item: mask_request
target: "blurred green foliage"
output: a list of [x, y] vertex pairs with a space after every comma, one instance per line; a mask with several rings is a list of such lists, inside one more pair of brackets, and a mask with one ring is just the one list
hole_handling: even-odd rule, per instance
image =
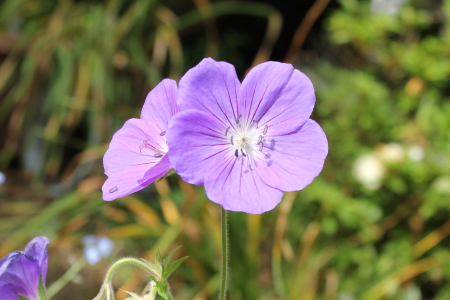
[[[323, 173], [303, 191], [286, 194], [282, 203], [273, 211], [260, 215], [230, 213], [230, 299], [379, 300], [450, 299], [450, 256], [448, 236], [450, 232], [450, 92], [448, 88], [450, 71], [450, 1], [410, 0], [395, 13], [373, 12], [370, 1], [342, 0], [339, 8], [328, 12], [325, 22], [327, 36], [318, 38], [315, 46], [299, 53], [295, 65], [312, 79], [316, 89], [317, 102], [313, 117], [324, 129], [329, 139], [330, 149]], [[0, 67], [0, 121], [6, 132], [0, 152], [1, 169], [14, 168], [14, 160], [20, 160], [21, 169], [34, 173], [41, 183], [21, 187], [31, 192], [21, 198], [13, 195], [22, 192], [5, 184], [0, 192], [16, 202], [0, 201], [0, 256], [24, 244], [29, 237], [39, 234], [51, 237], [50, 282], [62, 274], [72, 263], [68, 251], [75, 257], [82, 257], [80, 239], [87, 234], [104, 234], [116, 241], [116, 251], [112, 260], [123, 255], [154, 256], [158, 250], [163, 254], [182, 244], [179, 256], [190, 256], [173, 275], [171, 282], [175, 299], [211, 299], [217, 294], [220, 250], [219, 208], [207, 199], [201, 187], [190, 186], [174, 176], [150, 186], [142, 192], [110, 203], [101, 201], [100, 188], [104, 180], [101, 159], [112, 134], [128, 118], [137, 116], [146, 93], [164, 77], [177, 79], [198, 61], [192, 61], [192, 53], [203, 51], [218, 59], [237, 53], [230, 42], [213, 35], [215, 17], [225, 14], [243, 14], [268, 18], [266, 37], [254, 63], [267, 59], [280, 28], [279, 13], [269, 6], [258, 3], [216, 2], [196, 1], [197, 8], [178, 16], [164, 3], [157, 1], [33, 1], [16, 0], [4, 2], [0, 10], [0, 49], [5, 55]], [[107, 261], [81, 272], [83, 289], [78, 288], [76, 279], [54, 297], [76, 296], [78, 300], [93, 297], [98, 290]], [[204, 50], [197, 44], [183, 44], [179, 30], [206, 21]], [[142, 286], [141, 277], [130, 273], [118, 274], [117, 284], [128, 291]]]

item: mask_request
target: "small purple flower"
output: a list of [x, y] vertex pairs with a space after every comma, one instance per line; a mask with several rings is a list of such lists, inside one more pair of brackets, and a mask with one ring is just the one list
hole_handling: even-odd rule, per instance
[[49, 239], [45, 237], [36, 237], [26, 246], [25, 251], [15, 251], [9, 254], [0, 261], [0, 300], [20, 300], [18, 294], [26, 297], [32, 300], [39, 300], [38, 290], [40, 277], [42, 278], [42, 282], [45, 287], [45, 283], [47, 272], [47, 267], [48, 257], [47, 246], [49, 243]]
[[253, 68], [241, 84], [232, 65], [207, 58], [194, 68], [188, 71], [180, 81], [177, 100], [180, 111], [172, 120], [167, 132], [171, 163], [185, 181], [196, 185], [204, 184], [208, 197], [228, 210], [257, 214], [273, 209], [281, 200], [283, 191], [301, 190], [310, 183], [321, 172], [328, 149], [327, 139], [321, 127], [309, 117], [314, 107], [315, 97], [312, 83], [305, 75], [288, 64], [268, 61]]
[[176, 82], [169, 79], [165, 79], [152, 90], [148, 95], [146, 99], [142, 110], [140, 119], [129, 119], [114, 135], [107, 151], [104, 157], [104, 163], [105, 173], [108, 177], [102, 188], [103, 192], [103, 199], [109, 201], [126, 196], [142, 189], [151, 183], [167, 174], [171, 169], [171, 165], [167, 153], [169, 151], [165, 136], [168, 123], [172, 116], [178, 112], [176, 103], [177, 89]]

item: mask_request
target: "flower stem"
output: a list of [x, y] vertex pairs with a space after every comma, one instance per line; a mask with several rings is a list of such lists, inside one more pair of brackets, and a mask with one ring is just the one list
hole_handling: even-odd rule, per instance
[[51, 298], [57, 293], [76, 276], [81, 269], [85, 266], [86, 262], [85, 258], [81, 258], [75, 262], [66, 273], [51, 285], [47, 290], [47, 294], [49, 298]]
[[222, 241], [222, 268], [220, 286], [219, 296], [219, 300], [225, 300], [226, 296], [227, 283], [228, 275], [228, 258], [229, 254], [228, 252], [229, 248], [228, 241], [228, 212], [223, 208], [221, 209]]
[[[136, 265], [142, 268], [146, 271], [154, 276], [159, 280], [159, 276], [157, 271], [155, 270], [149, 265], [142, 261], [138, 259], [132, 258], [122, 258], [114, 263], [109, 269], [105, 277], [103, 286], [105, 287], [109, 284], [114, 273], [116, 269], [122, 265], [127, 264], [131, 264]], [[105, 295], [106, 294], [107, 294], [106, 290], [103, 290], [100, 295], [100, 299], [104, 299]]]
[[156, 299], [157, 294], [157, 290], [156, 286], [153, 286], [151, 290], [148, 298], [152, 300]]

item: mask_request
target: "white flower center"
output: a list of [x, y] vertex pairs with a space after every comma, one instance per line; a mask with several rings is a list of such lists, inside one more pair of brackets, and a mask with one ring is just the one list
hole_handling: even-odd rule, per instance
[[265, 141], [264, 136], [268, 130], [268, 125], [258, 126], [257, 122], [253, 120], [253, 121], [246, 120], [241, 118], [240, 114], [236, 119], [236, 124], [227, 128], [225, 132], [225, 136], [229, 139], [233, 149], [236, 157], [243, 156], [241, 157], [246, 157], [251, 154], [255, 151], [263, 151]]

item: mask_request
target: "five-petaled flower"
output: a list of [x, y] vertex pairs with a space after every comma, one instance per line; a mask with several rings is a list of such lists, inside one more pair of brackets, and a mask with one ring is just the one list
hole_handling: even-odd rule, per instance
[[37, 237], [30, 241], [24, 251], [15, 251], [9, 254], [0, 261], [0, 299], [9, 300], [20, 300], [19, 295], [26, 297], [31, 300], [39, 300], [39, 281], [42, 280], [42, 284], [45, 286], [47, 271], [48, 256], [47, 247], [49, 239], [45, 237]]
[[253, 68], [241, 84], [232, 65], [207, 58], [184, 75], [179, 84], [177, 103], [180, 111], [172, 120], [167, 131], [167, 139], [170, 150], [169, 156], [172, 164], [180, 176], [187, 182], [198, 185], [204, 184], [208, 198], [229, 210], [257, 214], [273, 209], [281, 200], [283, 191], [293, 191], [303, 189], [321, 172], [328, 149], [327, 139], [321, 127], [314, 121], [309, 118], [314, 106], [315, 100], [314, 90], [311, 81], [302, 73], [289, 64], [268, 61]]
[[104, 163], [105, 173], [108, 177], [102, 188], [103, 192], [103, 199], [109, 201], [131, 194], [142, 189], [154, 181], [164, 176], [172, 170], [167, 152], [169, 151], [165, 136], [168, 123], [172, 116], [178, 112], [176, 103], [177, 89], [176, 82], [169, 79], [165, 79], [152, 90], [148, 95], [143, 106], [140, 119], [129, 119], [114, 135], [107, 151], [104, 157]]

